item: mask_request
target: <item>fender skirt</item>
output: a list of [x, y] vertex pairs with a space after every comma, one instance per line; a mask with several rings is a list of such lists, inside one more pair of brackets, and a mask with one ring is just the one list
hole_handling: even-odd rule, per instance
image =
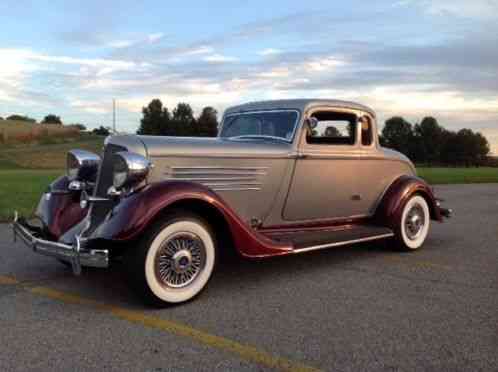
[[228, 205], [220, 196], [205, 186], [196, 183], [181, 181], [163, 181], [148, 185], [136, 192], [122, 199], [106, 219], [94, 232], [91, 237], [101, 239], [123, 242], [135, 240], [153, 223], [160, 214], [175, 203], [186, 200], [208, 204], [216, 209], [224, 218], [229, 228], [235, 247], [242, 256], [250, 258], [260, 258], [279, 255], [284, 255], [292, 252], [292, 245], [273, 241], [249, 227]]
[[392, 225], [394, 223], [401, 220], [401, 214], [405, 205], [413, 194], [418, 194], [425, 198], [429, 207], [431, 218], [432, 219], [442, 223], [442, 215], [431, 187], [426, 181], [418, 177], [414, 176], [402, 175], [393, 182], [384, 195], [380, 204], [376, 211], [375, 218], [378, 223], [384, 224], [388, 223]]

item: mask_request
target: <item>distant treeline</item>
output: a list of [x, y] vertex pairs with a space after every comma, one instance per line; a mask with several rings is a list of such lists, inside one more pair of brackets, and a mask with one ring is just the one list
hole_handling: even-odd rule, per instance
[[208, 106], [203, 109], [200, 115], [196, 118], [190, 105], [186, 103], [179, 103], [173, 110], [171, 114], [166, 106], [165, 108], [159, 99], [153, 99], [148, 105], [142, 109], [143, 116], [137, 134], [148, 135], [181, 136], [194, 136], [213, 137], [217, 135], [217, 129], [218, 125], [217, 112], [214, 108]]
[[386, 121], [380, 139], [382, 145], [394, 149], [403, 153], [416, 163], [430, 166], [435, 165], [474, 166], [486, 165], [489, 161], [488, 156], [490, 149], [487, 139], [480, 133], [465, 128], [456, 132], [448, 130], [439, 125], [436, 119], [432, 117], [426, 117], [419, 123], [413, 125], [400, 116], [390, 118]]

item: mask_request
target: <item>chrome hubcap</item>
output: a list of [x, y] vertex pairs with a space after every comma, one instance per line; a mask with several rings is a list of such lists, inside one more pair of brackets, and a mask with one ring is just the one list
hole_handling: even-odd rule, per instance
[[408, 212], [405, 221], [405, 231], [407, 236], [410, 240], [414, 240], [418, 238], [422, 232], [425, 224], [425, 217], [424, 212], [421, 206], [417, 204], [412, 207]]
[[204, 245], [202, 241], [197, 235], [187, 232], [181, 232], [168, 237], [158, 250], [155, 260], [155, 272], [157, 280], [166, 287], [175, 288], [179, 288], [184, 287], [192, 283], [205, 266], [206, 256]]

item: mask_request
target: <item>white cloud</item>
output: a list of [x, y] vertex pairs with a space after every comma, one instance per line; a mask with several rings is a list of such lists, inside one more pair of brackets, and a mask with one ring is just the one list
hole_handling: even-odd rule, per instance
[[278, 54], [282, 53], [282, 50], [273, 48], [267, 48], [258, 52], [259, 55], [264, 56], [269, 56]]
[[207, 62], [214, 63], [227, 63], [234, 62], [238, 61], [238, 58], [229, 56], [227, 56], [220, 54], [212, 54], [202, 58], [202, 60]]
[[186, 55], [197, 55], [213, 53], [214, 51], [213, 47], [205, 45], [204, 46], [200, 46], [189, 50], [184, 53]]
[[439, 16], [457, 16], [467, 18], [478, 18], [483, 19], [498, 18], [498, 1], [494, 0], [401, 0], [394, 3], [394, 6], [404, 7], [405, 6], [410, 6], [421, 7], [428, 14]]
[[147, 36], [147, 40], [150, 42], [148, 43], [154, 43], [163, 38], [164, 34], [160, 32], [156, 33], [150, 34]]
[[111, 42], [107, 45], [112, 48], [117, 48], [117, 49], [121, 48], [125, 48], [131, 46], [134, 42], [130, 40], [118, 40]]

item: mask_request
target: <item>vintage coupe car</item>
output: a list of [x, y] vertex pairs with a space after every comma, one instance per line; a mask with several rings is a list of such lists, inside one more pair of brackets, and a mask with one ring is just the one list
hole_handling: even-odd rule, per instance
[[226, 109], [217, 138], [195, 138], [119, 135], [106, 138], [102, 156], [74, 149], [67, 154], [67, 174], [54, 181], [41, 198], [36, 214], [37, 224], [16, 215], [13, 225], [13, 233], [36, 252], [54, 257], [71, 265], [75, 274], [80, 274], [82, 266], [107, 267], [117, 260], [122, 260], [132, 284], [146, 299], [156, 303], [177, 303], [189, 300], [200, 293], [210, 279], [221, 251], [235, 249], [242, 257], [259, 258], [293, 254], [377, 239], [390, 239], [392, 245], [411, 252], [422, 246], [428, 234], [431, 220], [440, 221], [451, 214], [451, 210], [442, 208], [429, 185], [417, 176], [413, 165], [403, 154], [379, 146], [375, 113], [364, 105], [334, 100], [279, 100], [241, 105]]

